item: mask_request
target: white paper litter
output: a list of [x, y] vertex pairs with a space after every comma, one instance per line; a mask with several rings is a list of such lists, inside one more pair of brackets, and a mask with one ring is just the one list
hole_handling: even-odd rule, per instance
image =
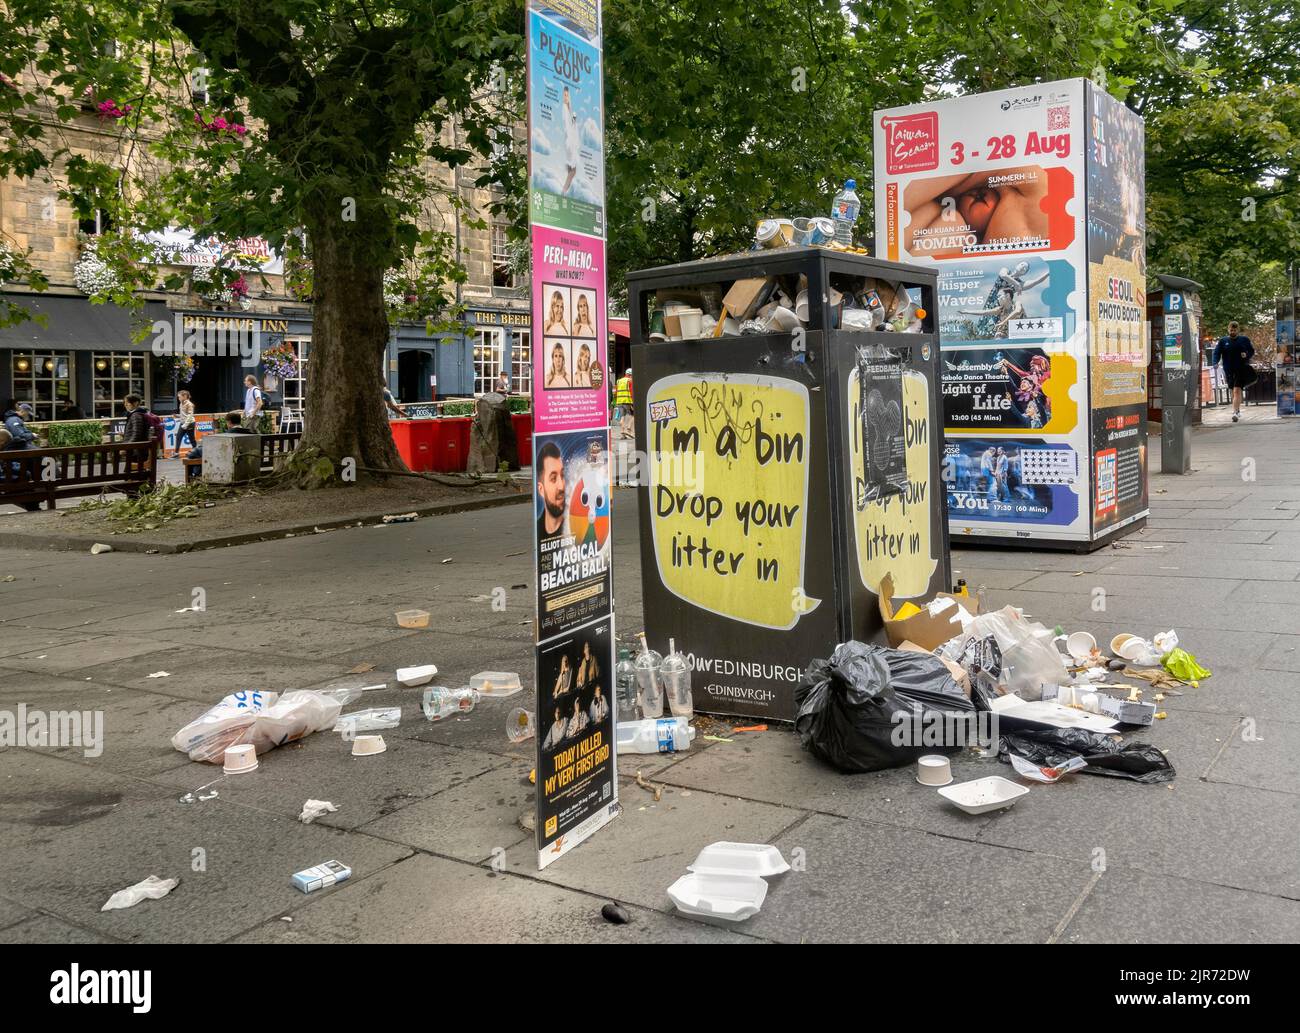
[[179, 883], [178, 879], [160, 879], [152, 874], [144, 880], [125, 889], [115, 892], [100, 910], [105, 911], [129, 908], [146, 899], [159, 899], [170, 893]]
[[[1086, 761], [1080, 756], [1073, 757], [1065, 763], [1050, 769], [1035, 764], [1031, 761], [1016, 754], [1010, 752], [1009, 757], [1012, 766], [1019, 775], [1041, 783], [1050, 784], [1057, 781], [1066, 774], [1081, 769], [1086, 766]], [[1048, 770], [1055, 771], [1055, 775], [1049, 775]]]
[[303, 824], [310, 824], [316, 819], [328, 813], [336, 812], [339, 808], [331, 802], [327, 801], [308, 799], [305, 803], [299, 819]]

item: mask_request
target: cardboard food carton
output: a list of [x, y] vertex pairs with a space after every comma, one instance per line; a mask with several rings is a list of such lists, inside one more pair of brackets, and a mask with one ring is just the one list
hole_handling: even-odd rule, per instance
[[[930, 652], [961, 632], [962, 626], [957, 617], [957, 607], [972, 617], [978, 615], [978, 601], [972, 597], [960, 597], [947, 593], [939, 593], [931, 600], [915, 603], [921, 609], [910, 616], [899, 619], [893, 601], [894, 586], [891, 575], [886, 574], [879, 585], [878, 602], [889, 644], [898, 649], [907, 640]], [[951, 600], [953, 605], [935, 613], [930, 612], [927, 605], [936, 600]]]
[[768, 300], [776, 286], [775, 278], [752, 278], [735, 281], [724, 297], [723, 302], [727, 313], [742, 321], [753, 317], [759, 308]]

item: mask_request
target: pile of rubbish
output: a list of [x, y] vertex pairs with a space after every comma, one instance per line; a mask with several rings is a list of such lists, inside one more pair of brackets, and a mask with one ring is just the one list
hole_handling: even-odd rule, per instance
[[1173, 630], [1145, 638], [1129, 634], [1114, 637], [1107, 656], [1090, 633], [1049, 629], [1012, 605], [985, 613], [981, 594], [972, 598], [965, 588], [895, 609], [892, 581], [886, 576], [878, 593], [889, 647], [851, 641], [840, 644], [830, 658], [812, 662], [795, 693], [798, 710], [795, 727], [804, 748], [841, 771], [864, 772], [917, 763], [918, 781], [935, 787], [955, 805], [973, 814], [1011, 805], [1029, 790], [997, 775], [945, 789], [952, 780], [949, 757], [964, 748], [979, 759], [1000, 759], [1029, 781], [1049, 784], [1075, 772], [1153, 783], [1172, 781], [1176, 772], [1162, 751], [1146, 742], [1124, 742], [1120, 734], [1167, 718], [1161, 703], [1211, 675], [1180, 644]]

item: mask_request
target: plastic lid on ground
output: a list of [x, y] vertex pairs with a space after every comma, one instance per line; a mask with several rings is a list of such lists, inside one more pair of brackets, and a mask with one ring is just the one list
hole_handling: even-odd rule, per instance
[[508, 697], [522, 690], [522, 686], [519, 675], [513, 672], [489, 671], [482, 671], [472, 676], [469, 680], [469, 686], [475, 689], [484, 697]]
[[776, 846], [754, 843], [718, 842], [705, 847], [701, 850], [693, 864], [688, 866], [689, 871], [704, 874], [750, 875], [760, 877], [780, 875], [791, 869]]

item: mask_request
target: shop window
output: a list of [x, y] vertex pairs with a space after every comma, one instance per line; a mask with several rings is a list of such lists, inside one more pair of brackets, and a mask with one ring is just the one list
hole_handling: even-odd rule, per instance
[[531, 396], [532, 386], [531, 331], [515, 329], [513, 333], [511, 376], [512, 393]]
[[475, 334], [474, 355], [475, 383], [474, 392], [477, 395], [493, 391], [496, 380], [502, 370], [503, 348], [503, 331], [499, 329], [477, 330]]
[[96, 417], [111, 418], [125, 414], [124, 398], [130, 393], [147, 399], [145, 376], [146, 353], [136, 352], [97, 351], [91, 353], [93, 396], [93, 412], [87, 414]]
[[53, 420], [70, 405], [73, 374], [72, 354], [68, 352], [34, 351], [10, 351], [11, 379], [14, 399], [19, 403], [31, 404], [37, 421]]

